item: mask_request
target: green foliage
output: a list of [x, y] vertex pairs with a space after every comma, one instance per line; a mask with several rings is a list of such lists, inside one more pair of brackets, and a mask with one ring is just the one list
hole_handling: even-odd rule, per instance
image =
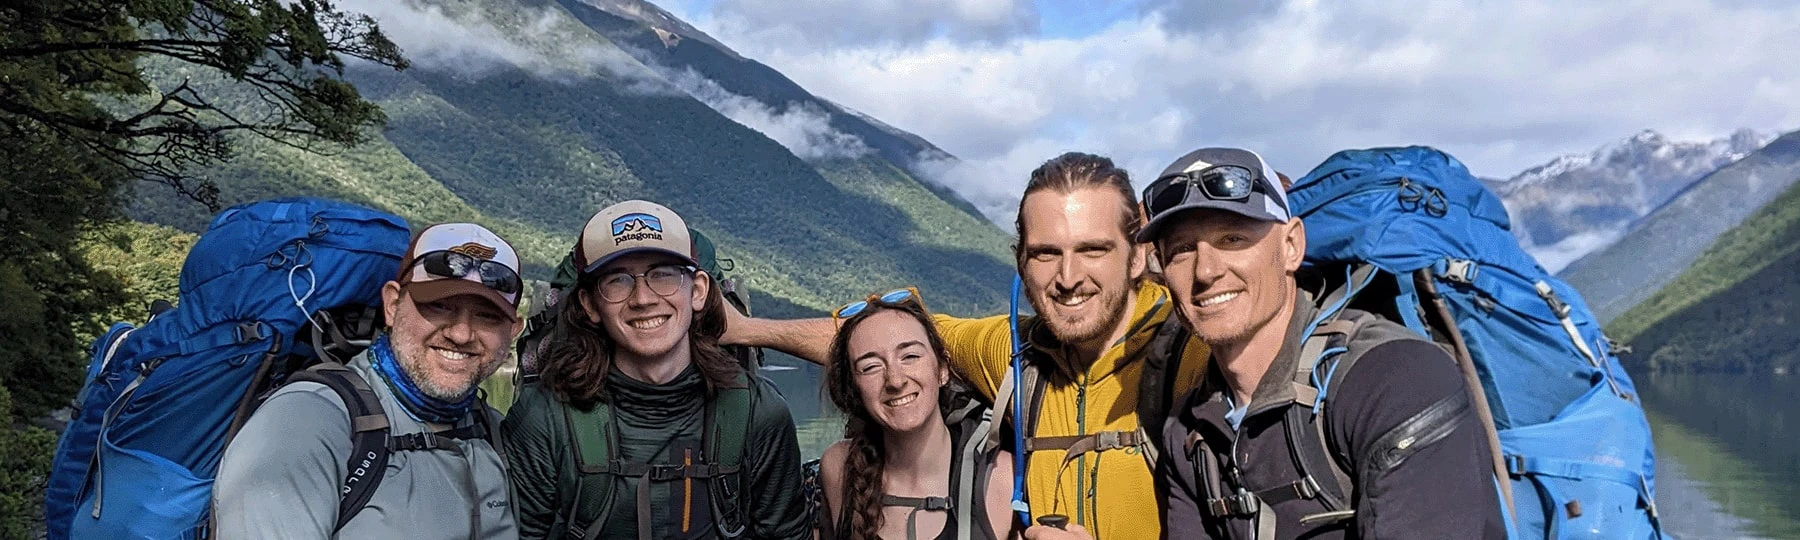
[[1608, 333], [1632, 346], [1635, 352], [1626, 358], [1658, 370], [1687, 371], [1756, 371], [1800, 367], [1800, 299], [1800, 245], [1800, 184], [1795, 185], [1716, 241], [1696, 263], [1655, 294], [1608, 325]]
[[[365, 126], [378, 125], [384, 120], [379, 107], [361, 98], [353, 86], [331, 74], [342, 74], [345, 56], [399, 69], [408, 65], [370, 17], [339, 11], [330, 0], [48, 0], [7, 4], [0, 12], [0, 82], [0, 111], [4, 111], [8, 127], [35, 125], [94, 152], [95, 156], [135, 177], [162, 182], [201, 202], [213, 205], [214, 187], [204, 182], [190, 183], [190, 170], [231, 156], [227, 133], [246, 132], [294, 144], [318, 142], [353, 144], [363, 141]], [[204, 68], [230, 79], [257, 97], [258, 108], [233, 114], [216, 103], [210, 90], [184, 80], [159, 88], [143, 77], [136, 62], [147, 59]]]
[[8, 301], [0, 313], [0, 386], [14, 389], [12, 413], [18, 418], [0, 417], [0, 426], [38, 415], [65, 404], [79, 382], [81, 349], [77, 344], [77, 330], [90, 336], [95, 330], [86, 317], [122, 300], [120, 285], [112, 276], [89, 266], [75, 245], [93, 221], [114, 214], [112, 198], [123, 180], [117, 170], [104, 165], [91, 153], [47, 130], [33, 129], [34, 137], [0, 137], [0, 194], [0, 238], [0, 296]]
[[[0, 539], [21, 539], [36, 538], [40, 532], [36, 522], [38, 517], [43, 515], [44, 490], [57, 437], [46, 430], [32, 426], [10, 429], [0, 424]], [[0, 386], [0, 419], [12, 417], [12, 397], [4, 386]]]

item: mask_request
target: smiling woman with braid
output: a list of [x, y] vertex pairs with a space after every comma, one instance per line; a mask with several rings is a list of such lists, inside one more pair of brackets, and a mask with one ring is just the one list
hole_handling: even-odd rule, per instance
[[999, 429], [984, 419], [987, 407], [972, 397], [974, 393], [952, 376], [944, 346], [914, 289], [908, 288], [870, 297], [836, 310], [841, 326], [830, 347], [826, 384], [831, 401], [846, 415], [845, 440], [833, 444], [822, 456], [821, 478], [826, 498], [820, 528], [825, 539], [992, 539], [1016, 537], [1010, 504], [1012, 457], [986, 436], [989, 429]]

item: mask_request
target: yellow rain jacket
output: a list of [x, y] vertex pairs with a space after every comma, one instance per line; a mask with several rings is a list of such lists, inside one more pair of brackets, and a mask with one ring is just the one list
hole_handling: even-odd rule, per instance
[[[1132, 431], [1140, 427], [1137, 411], [1139, 380], [1143, 372], [1148, 344], [1174, 308], [1166, 288], [1147, 279], [1139, 287], [1130, 318], [1130, 332], [1082, 372], [1070, 356], [1074, 353], [1046, 335], [1035, 336], [1031, 343], [1057, 360], [1057, 366], [1042, 367], [1045, 381], [1034, 437], [1080, 436], [1105, 431]], [[1144, 455], [1134, 448], [1082, 453], [1066, 463], [1064, 450], [1043, 449], [1030, 453], [1027, 463], [1026, 496], [1033, 520], [1047, 514], [1064, 514], [1096, 535], [1097, 540], [1157, 539], [1160, 535], [1160, 518], [1152, 471]], [[1010, 368], [1011, 333], [1006, 314], [973, 320], [940, 315], [935, 317], [955, 369], [992, 400]], [[1191, 337], [1183, 347], [1173, 391], [1173, 407], [1198, 385], [1209, 357], [1208, 347]], [[1160, 425], [1163, 419], [1148, 419]]]

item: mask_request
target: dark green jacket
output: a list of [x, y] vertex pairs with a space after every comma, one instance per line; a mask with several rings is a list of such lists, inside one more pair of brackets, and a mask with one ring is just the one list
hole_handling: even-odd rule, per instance
[[[565, 515], [575, 498], [577, 474], [574, 443], [562, 409], [563, 403], [536, 382], [522, 386], [501, 427], [516, 493], [514, 503], [522, 539], [573, 538]], [[747, 523], [742, 539], [810, 539], [812, 525], [802, 497], [801, 462], [794, 422], [783, 398], [766, 378], [751, 376], [751, 424], [745, 444], [741, 476], [745, 491], [738, 499]], [[666, 385], [648, 385], [612, 371], [606, 384], [619, 429], [618, 455], [635, 462], [678, 464], [688, 455], [703, 450], [704, 385], [697, 371], [691, 367]], [[712, 523], [707, 481], [677, 481], [651, 482], [652, 538], [720, 538]], [[614, 502], [601, 538], [637, 538], [637, 478], [602, 475], [590, 475], [587, 482], [616, 478], [612, 490]], [[602, 501], [582, 496], [575, 527], [583, 527], [601, 513]]]

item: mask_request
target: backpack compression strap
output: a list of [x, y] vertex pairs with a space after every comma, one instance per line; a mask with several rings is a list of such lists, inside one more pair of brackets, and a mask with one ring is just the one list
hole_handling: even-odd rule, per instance
[[290, 375], [289, 383], [304, 381], [322, 384], [334, 391], [347, 407], [351, 423], [352, 448], [341, 490], [341, 498], [333, 531], [341, 529], [366, 505], [383, 478], [390, 451], [388, 434], [390, 425], [378, 398], [363, 378], [341, 364], [326, 362]]
[[[640, 539], [649, 540], [652, 531], [649, 487], [652, 482], [694, 479], [709, 480], [715, 526], [724, 538], [737, 538], [745, 533], [747, 520], [742, 518], [740, 501], [742, 460], [750, 427], [751, 400], [748, 376], [740, 372], [736, 387], [721, 389], [707, 406], [703, 436], [707, 450], [706, 462], [680, 465], [626, 462], [612, 457], [619, 455], [617, 427], [610, 404], [597, 401], [590, 410], [583, 411], [566, 404], [562, 407], [576, 448], [575, 455], [578, 472], [575, 495], [566, 511], [565, 521], [572, 536], [586, 540], [598, 538], [614, 507], [613, 477], [635, 477], [639, 479], [636, 492], [635, 517]], [[606, 475], [591, 484], [602, 505], [598, 516], [583, 527], [580, 523], [581, 500], [586, 493], [590, 475]]]

